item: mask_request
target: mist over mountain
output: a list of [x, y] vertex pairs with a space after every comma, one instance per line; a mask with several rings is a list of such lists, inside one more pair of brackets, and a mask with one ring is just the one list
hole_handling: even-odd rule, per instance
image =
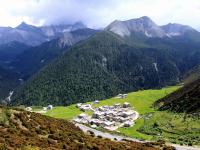
[[65, 32], [67, 32], [74, 31], [74, 30], [86, 28], [86, 27], [83, 23], [79, 22], [69, 25], [58, 25], [44, 26], [38, 27], [31, 25], [26, 24], [28, 23], [22, 22], [21, 24], [14, 28], [8, 27], [1, 27], [0, 30], [0, 44], [4, 44], [15, 41], [23, 43], [27, 45], [34, 46], [36, 46], [41, 44], [44, 42], [51, 41], [49, 40], [55, 39], [59, 37]]

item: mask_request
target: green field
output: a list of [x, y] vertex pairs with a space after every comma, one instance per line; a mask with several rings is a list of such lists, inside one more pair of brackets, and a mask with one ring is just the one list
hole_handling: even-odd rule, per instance
[[71, 106], [64, 107], [62, 106], [54, 107], [54, 109], [47, 111], [48, 112], [44, 115], [46, 115], [57, 118], [68, 119], [68, 120], [72, 119], [81, 113], [81, 111], [75, 107], [77, 106], [75, 105], [69, 105]]
[[142, 125], [139, 129], [139, 131], [148, 135], [152, 135], [154, 140], [162, 139], [173, 143], [188, 145], [192, 146], [193, 145], [200, 145], [200, 119], [197, 118], [193, 116], [185, 116], [185, 114], [177, 114], [170, 112], [161, 111], [159, 112], [155, 112], [152, 116], [152, 117], [144, 119], [143, 118], [144, 122]]
[[[128, 102], [133, 106], [135, 110], [139, 112], [140, 116], [142, 114], [153, 112], [155, 112], [155, 109], [151, 107], [153, 103], [157, 100], [174, 91], [180, 87], [178, 86], [171, 86], [173, 87], [162, 88], [164, 89], [152, 90], [146, 90], [134, 92], [129, 93], [127, 97], [127, 98], [122, 99], [114, 98], [103, 100], [98, 104], [95, 104], [92, 106], [96, 107], [106, 105], [112, 105], [116, 103], [121, 103]], [[70, 119], [72, 119], [82, 112], [77, 108], [76, 109], [76, 105], [71, 105], [66, 107], [62, 106], [58, 106], [53, 109], [54, 110], [49, 110], [46, 114], [46, 115], [57, 118]], [[87, 103], [91, 103], [93, 102], [89, 102]]]

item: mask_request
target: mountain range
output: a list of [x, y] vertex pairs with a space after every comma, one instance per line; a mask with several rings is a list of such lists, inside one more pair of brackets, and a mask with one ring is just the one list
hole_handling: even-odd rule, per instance
[[188, 26], [176, 24], [170, 24], [163, 26], [159, 26], [147, 17], [142, 17], [137, 19], [133, 19], [126, 21], [115, 21], [109, 25], [102, 31], [77, 44], [70, 48], [62, 55], [61, 55], [48, 64], [17, 89], [13, 97], [12, 103], [16, 105], [24, 104], [29, 105], [44, 105], [48, 103], [56, 105], [66, 105], [79, 102], [88, 101], [96, 99], [104, 99], [118, 94], [140, 89], [157, 88], [178, 83], [180, 82], [184, 74], [200, 63], [200, 33]]
[[199, 32], [191, 27], [186, 25], [183, 25], [175, 23], [170, 23], [166, 25], [160, 26], [159, 26], [155, 23], [148, 17], [146, 16], [142, 16], [144, 17], [129, 20], [125, 21], [122, 21], [116, 20], [106, 27], [105, 30], [110, 31], [119, 35], [122, 37], [130, 37], [135, 34], [135, 35], [139, 34], [150, 38], [166, 38], [166, 37], [170, 38], [183, 36], [189, 34], [197, 34], [199, 37]]
[[[67, 105], [72, 103], [89, 101], [96, 99], [103, 99], [111, 97], [120, 93], [124, 93], [141, 89], [158, 88], [179, 83], [189, 71], [196, 67], [200, 64], [200, 33], [196, 30], [189, 26], [169, 23], [168, 25], [159, 26], [148, 17], [144, 17], [123, 21], [116, 20], [110, 24], [103, 30], [98, 30], [90, 29], [81, 23], [76, 23], [72, 25], [65, 25], [34, 27], [23, 22], [15, 28], [0, 28], [0, 57], [2, 56], [0, 64], [2, 69], [10, 72], [21, 81], [26, 81], [21, 85], [17, 79], [13, 86], [14, 92], [11, 103], [14, 105], [44, 105], [48, 104], [61, 105]], [[8, 88], [7, 94], [12, 89]]]
[[0, 27], [0, 44], [4, 44], [9, 43], [15, 41], [26, 44], [26, 45], [35, 46], [42, 44], [44, 42], [51, 41], [49, 40], [55, 39], [61, 36], [63, 33], [73, 31], [78, 29], [82, 29], [87, 27], [82, 23], [80, 22], [70, 25], [55, 25], [38, 27], [26, 24], [27, 23], [23, 22], [21, 24], [14, 28], [8, 27]]
[[[5, 86], [8, 90], [1, 90], [0, 94], [0, 98], [4, 98], [8, 94], [11, 89], [15, 89], [19, 84], [18, 80], [24, 81], [26, 80], [48, 63], [58, 56], [62, 55], [68, 48], [72, 46], [76, 43], [82, 40], [86, 39], [94, 34], [100, 30], [89, 29], [85, 27], [82, 23], [76, 23], [72, 25], [65, 25], [49, 26], [37, 27], [23, 23], [17, 27], [12, 29], [13, 30], [22, 30], [28, 34], [34, 33], [38, 37], [44, 33], [53, 39], [49, 41], [45, 41], [38, 39], [39, 45], [33, 46], [35, 44], [29, 44], [34, 40], [30, 37], [26, 37], [28, 41], [24, 41], [17, 37], [13, 40], [14, 35], [7, 35], [10, 33], [6, 32], [3, 34], [3, 38], [7, 36], [7, 40], [4, 44], [0, 44], [0, 66], [5, 71], [5, 75], [8, 71], [19, 79], [17, 80], [11, 80], [16, 84], [12, 83], [8, 83], [8, 85], [13, 85], [10, 87]], [[12, 82], [9, 79], [5, 81]], [[1, 83], [0, 86], [4, 87]], [[0, 39], [0, 43], [3, 41]], [[6, 29], [2, 27], [1, 29]], [[9, 32], [11, 31], [10, 28]]]
[[28, 78], [39, 70], [44, 66], [50, 62], [55, 58], [63, 54], [69, 48], [80, 41], [84, 40], [88, 38], [98, 32], [98, 30], [97, 30], [86, 28], [82, 29], [78, 29], [74, 31], [68, 32], [63, 33], [63, 35], [56, 39], [41, 44], [41, 45], [33, 47], [30, 48], [16, 56], [11, 63], [12, 68], [21, 75], [21, 78], [26, 79]]

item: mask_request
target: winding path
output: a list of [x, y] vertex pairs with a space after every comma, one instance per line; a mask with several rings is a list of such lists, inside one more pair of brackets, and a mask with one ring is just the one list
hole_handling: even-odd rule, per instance
[[[95, 136], [101, 136], [105, 138], [108, 138], [112, 140], [116, 140], [116, 138], [119, 142], [120, 141], [123, 139], [125, 139], [133, 141], [142, 143], [146, 142], [150, 142], [148, 141], [144, 141], [133, 138], [123, 136], [119, 135], [117, 135], [113, 134], [100, 131], [89, 127], [82, 124], [76, 123], [75, 122], [75, 126], [79, 127], [82, 131], [86, 133], [86, 132], [91, 131], [93, 132]], [[183, 146], [175, 144], [172, 144], [172, 147], [173, 145], [176, 149], [177, 150], [200, 150], [200, 148], [193, 147]]]

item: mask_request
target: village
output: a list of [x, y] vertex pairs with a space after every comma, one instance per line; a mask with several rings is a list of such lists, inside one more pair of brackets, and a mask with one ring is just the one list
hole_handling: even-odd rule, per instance
[[[96, 100], [91, 104], [83, 104], [79, 103], [75, 106], [84, 112], [72, 120], [78, 123], [81, 123], [89, 125], [93, 128], [101, 127], [105, 129], [113, 131], [116, 130], [121, 127], [130, 127], [134, 125], [134, 122], [139, 116], [138, 112], [134, 111], [132, 107], [131, 107], [129, 103], [125, 102], [123, 104], [117, 103], [111, 106], [107, 106], [93, 107], [93, 104], [99, 104], [98, 103], [100, 102]], [[117, 98], [124, 98], [128, 95], [122, 94], [120, 95], [118, 95]], [[83, 113], [87, 111], [92, 111], [92, 115], [89, 115], [85, 113]]]
[[[77, 103], [76, 106], [78, 109], [82, 111], [82, 113], [77, 116], [73, 119], [74, 122], [84, 124], [90, 125], [92, 128], [96, 128], [101, 127], [108, 130], [112, 131], [116, 130], [121, 127], [130, 127], [134, 125], [134, 122], [139, 116], [138, 112], [133, 110], [133, 107], [127, 102], [122, 101], [124, 102], [122, 104], [118, 103], [115, 104], [111, 106], [104, 105], [104, 106], [95, 107], [95, 105], [101, 103], [97, 100], [96, 100], [89, 104]], [[48, 105], [47, 107], [43, 107], [43, 109], [35, 112], [40, 113], [45, 113], [49, 110], [53, 110], [53, 105]], [[127, 98], [127, 94], [118, 94], [115, 98], [122, 99]], [[31, 107], [26, 107], [27, 112], [28, 111], [33, 111]], [[91, 112], [89, 113], [86, 112]]]

